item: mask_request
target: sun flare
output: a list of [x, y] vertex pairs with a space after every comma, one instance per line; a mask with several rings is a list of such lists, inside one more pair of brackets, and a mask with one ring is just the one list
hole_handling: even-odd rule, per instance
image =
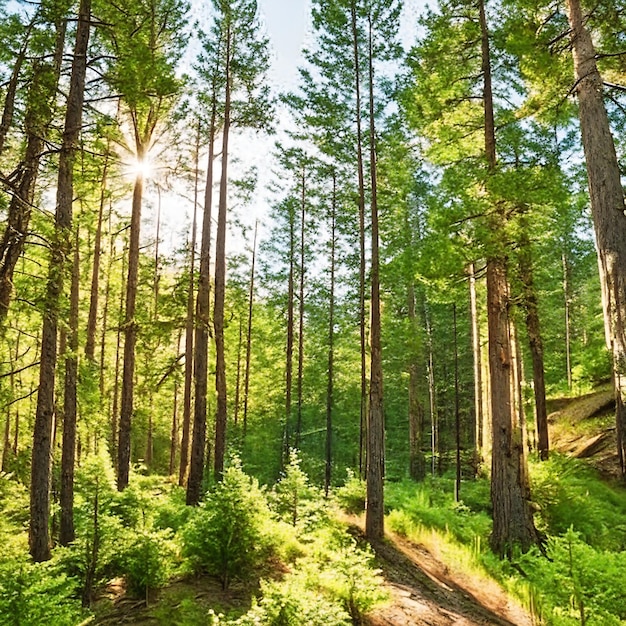
[[141, 160], [137, 159], [132, 162], [129, 169], [131, 174], [135, 177], [141, 176], [144, 180], [151, 176], [153, 172], [153, 168], [152, 164], [149, 159], [145, 158]]

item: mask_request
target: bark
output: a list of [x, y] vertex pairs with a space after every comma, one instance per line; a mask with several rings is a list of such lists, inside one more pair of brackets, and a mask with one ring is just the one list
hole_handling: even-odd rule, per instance
[[[112, 436], [111, 451], [111, 456], [114, 463], [117, 463], [118, 452], [117, 444], [118, 432], [118, 422], [117, 418], [118, 414], [120, 380], [121, 346], [122, 326], [121, 323], [117, 327], [116, 340], [115, 369], [113, 395], [111, 415], [111, 432]], [[126, 281], [127, 274], [126, 269], [126, 257], [125, 246], [122, 255], [121, 280], [120, 299], [118, 313], [118, 319], [120, 323], [123, 318], [125, 301]]]
[[[132, 419], [134, 407], [134, 394], [137, 329], [137, 323], [135, 319], [139, 264], [141, 212], [144, 181], [143, 174], [139, 173], [135, 180], [133, 194], [126, 289], [124, 324], [124, 340], [121, 406], [119, 421], [119, 432], [117, 456], [117, 489], [122, 492], [128, 485], [131, 453], [131, 439]], [[142, 159], [144, 155], [140, 150], [137, 158]]]
[[[409, 369], [409, 384], [408, 388], [409, 402], [409, 471], [412, 479], [418, 481], [423, 480], [425, 476], [425, 457], [421, 445], [424, 427], [424, 410], [418, 396], [419, 384], [419, 366], [417, 360], [417, 351], [413, 350], [410, 356]], [[414, 283], [410, 282], [408, 292], [408, 314], [412, 336], [417, 332], [417, 321]]]
[[472, 262], [469, 267], [469, 282], [472, 337], [472, 348], [474, 371], [474, 389], [475, 411], [475, 440], [479, 456], [482, 456], [484, 441], [484, 431], [483, 427], [484, 423], [483, 392], [481, 355], [481, 347], [480, 326], [478, 314], [476, 286], [475, 266]]
[[[5, 425], [3, 451], [2, 457], [1, 472], [8, 472], [9, 454], [11, 450], [10, 434], [11, 426], [11, 411], [12, 401], [6, 407], [7, 412]], [[19, 358], [19, 353], [21, 333], [18, 329], [15, 345], [15, 351], [13, 359], [9, 351], [10, 383], [11, 399], [15, 398], [16, 387], [15, 372], [16, 364]], [[17, 432], [19, 425], [19, 409], [16, 409], [15, 420], [15, 432]], [[16, 453], [16, 443], [14, 453]], [[17, 442], [17, 435], [15, 438]]]
[[370, 385], [370, 403], [368, 415], [367, 444], [367, 476], [366, 537], [371, 540], [381, 539], [384, 535], [384, 493], [385, 445], [385, 430], [383, 406], [383, 380], [381, 338], [380, 285], [379, 258], [379, 237], [377, 193], [376, 138], [374, 99], [373, 34], [372, 16], [370, 12], [369, 17], [369, 91], [371, 204], [371, 362]]
[[243, 435], [245, 439], [247, 432], [247, 420], [248, 410], [249, 388], [250, 376], [251, 354], [252, 326], [253, 318], [253, 306], [256, 256], [257, 233], [258, 227], [258, 220], [255, 224], [251, 269], [248, 308], [247, 333], [246, 338], [246, 354], [244, 384], [244, 403], [243, 426]]
[[359, 474], [364, 477], [365, 467], [365, 439], [367, 415], [367, 368], [366, 321], [365, 301], [366, 297], [366, 261], [365, 252], [366, 246], [365, 223], [365, 184], [363, 152], [360, 61], [356, 9], [356, 0], [351, 0], [351, 23], [355, 78], [355, 114], [357, 138], [357, 147], [358, 203], [359, 229], [359, 250], [360, 254], [359, 273], [359, 317], [360, 339], [360, 352], [361, 362], [360, 366], [361, 382], [359, 438]]
[[52, 64], [39, 60], [35, 61], [32, 80], [27, 99], [27, 105], [24, 122], [26, 145], [24, 157], [12, 177], [14, 181], [7, 214], [7, 222], [0, 246], [0, 328], [4, 327], [13, 291], [13, 276], [16, 265], [23, 252], [26, 239], [28, 235], [36, 184], [41, 160], [53, 115], [52, 103], [54, 102], [59, 80], [65, 40], [66, 23], [64, 20], [57, 25], [56, 44]]
[[290, 438], [290, 427], [292, 407], [293, 357], [294, 329], [294, 294], [295, 288], [294, 284], [295, 266], [295, 216], [289, 207], [289, 220], [290, 238], [288, 286], [287, 303], [287, 327], [286, 350], [286, 366], [285, 427], [283, 453], [285, 463], [289, 456]]
[[426, 326], [428, 338], [429, 353], [428, 364], [429, 407], [431, 426], [431, 474], [434, 478], [436, 472], [438, 441], [438, 419], [436, 403], [435, 377], [434, 374], [434, 356], [432, 336], [432, 332], [429, 314], [426, 311]]
[[209, 149], [206, 178], [198, 283], [193, 349], [194, 353], [194, 371], [195, 385], [193, 434], [187, 486], [186, 501], [188, 505], [196, 505], [200, 501], [205, 459], [208, 371], [209, 330], [210, 320], [210, 273], [213, 171], [217, 117], [217, 97], [214, 84], [214, 91], [209, 132]]
[[603, 82], [596, 63], [596, 53], [579, 0], [567, 0], [576, 82], [575, 86], [579, 103], [579, 116], [588, 177], [588, 182], [595, 233], [603, 301], [606, 342], [612, 355], [616, 404], [616, 416], [618, 439], [618, 453], [621, 465], [622, 476], [626, 476], [626, 443], [623, 435], [625, 428], [626, 378], [624, 374], [626, 370], [626, 210], [618, 160], [603, 97]]
[[454, 367], [455, 417], [456, 463], [455, 498], [456, 503], [460, 501], [460, 487], [462, 474], [461, 467], [461, 433], [460, 410], [459, 381], [459, 365], [458, 344], [457, 317], [456, 303], [453, 307], [454, 354]]
[[572, 390], [572, 378], [571, 355], [571, 335], [570, 312], [569, 275], [569, 269], [565, 252], [562, 252], [563, 279], [564, 312], [565, 334], [566, 371], [567, 378], [568, 390]]
[[81, 128], [88, 41], [90, 28], [90, 0], [81, 0], [63, 134], [58, 170], [57, 200], [54, 239], [52, 243], [46, 297], [46, 309], [43, 320], [39, 388], [32, 449], [29, 542], [31, 556], [35, 562], [50, 559], [50, 539], [49, 532], [51, 451], [53, 425], [55, 372], [57, 357], [57, 329], [60, 301], [63, 291], [66, 261], [71, 251], [72, 209], [73, 197], [73, 167]]
[[549, 456], [549, 440], [546, 397], [544, 368], [543, 347], [536, 291], [533, 276], [533, 264], [531, 255], [530, 244], [524, 226], [524, 232], [520, 241], [519, 271], [523, 294], [523, 306], [525, 311], [526, 325], [530, 348], [533, 370], [533, 385], [535, 404], [535, 414], [539, 455], [541, 460], [547, 460]]
[[[99, 380], [99, 395], [101, 408], [104, 408], [105, 388], [105, 378], [104, 374], [105, 370], [106, 336], [107, 334], [109, 309], [110, 303], [112, 270], [115, 258], [115, 237], [111, 234], [109, 248], [109, 259], [106, 277], [106, 284], [104, 292], [104, 298], [100, 336]], [[109, 233], [111, 233], [111, 214], [112, 214], [111, 207], [109, 207]]]
[[63, 432], [61, 465], [60, 516], [60, 532], [59, 541], [61, 545], [67, 546], [75, 540], [74, 519], [74, 471], [76, 455], [78, 360], [79, 287], [80, 269], [79, 244], [79, 230], [77, 226], [76, 231], [71, 279], [68, 350], [66, 354], [65, 365], [64, 397], [63, 408]]
[[236, 363], [237, 363], [235, 390], [234, 413], [234, 426], [238, 427], [240, 399], [241, 393], [240, 389], [241, 385], [241, 355], [243, 348], [243, 316], [240, 315], [239, 320], [239, 328]]
[[198, 193], [199, 179], [200, 123], [198, 123], [196, 139], [195, 160], [194, 206], [190, 240], [189, 261], [189, 282], [187, 298], [187, 310], [185, 330], [185, 373], [183, 399], [183, 413], [179, 471], [178, 482], [181, 487], [186, 484], [189, 458], [189, 444], [190, 438], [193, 372], [194, 348], [193, 342], [194, 338], [194, 308], [195, 294], [194, 289], [195, 257], [197, 222]]
[[[510, 554], [517, 544], [525, 551], [538, 541], [530, 505], [530, 492], [524, 453], [522, 434], [515, 410], [512, 391], [514, 377], [511, 346], [509, 312], [510, 300], [507, 273], [507, 259], [501, 251], [505, 217], [501, 209], [497, 207], [490, 219], [489, 228], [493, 238], [490, 256], [487, 260], [487, 305], [492, 426], [492, 472], [491, 495], [493, 510], [493, 529], [490, 541], [492, 549], [500, 555]], [[489, 172], [494, 173], [497, 166], [495, 127], [491, 75], [490, 44], [485, 12], [484, 0], [480, 0], [478, 7], [481, 32], [483, 81], [483, 95], [485, 130], [485, 154]]]
[[[172, 418], [172, 422], [170, 444], [169, 475], [173, 476], [175, 471], [177, 450], [178, 448], [178, 407], [179, 385], [178, 377], [176, 375], [174, 385], [174, 392]], [[178, 354], [180, 354], [182, 338], [182, 329], [179, 333], [178, 342]]]
[[85, 356], [91, 362], [95, 362], [95, 350], [99, 294], [100, 266], [101, 257], [102, 237], [104, 208], [106, 201], [106, 188], [109, 159], [108, 145], [104, 163], [101, 184], [99, 210], [98, 214], [94, 244], [90, 298], [90, 302], [87, 327], [87, 334], [85, 346]]
[[295, 445], [296, 449], [300, 449], [300, 442], [302, 427], [303, 393], [304, 348], [304, 296], [305, 274], [305, 227], [306, 205], [306, 176], [304, 165], [302, 169], [301, 188], [300, 251], [299, 284], [299, 309], [298, 332], [298, 358], [297, 381], [297, 419], [295, 435]]
[[232, 36], [231, 25], [229, 20], [226, 35], [226, 49], [224, 123], [222, 139], [221, 172], [218, 217], [216, 241], [214, 320], [216, 355], [216, 385], [217, 401], [215, 425], [214, 467], [215, 477], [220, 481], [223, 475], [226, 443], [227, 413], [227, 391], [224, 334], [224, 315], [226, 271], [226, 253], [225, 246], [226, 242], [228, 191], [228, 156], [230, 127], [232, 78], [231, 74], [232, 50]]
[[333, 408], [334, 364], [334, 334], [335, 290], [336, 252], [336, 223], [337, 189], [336, 175], [333, 170], [333, 185], [331, 211], [331, 234], [329, 312], [329, 323], [328, 330], [329, 334], [327, 387], [326, 400], [326, 414], [325, 473], [325, 494], [328, 498], [332, 477], [332, 450], [333, 428], [332, 420]]

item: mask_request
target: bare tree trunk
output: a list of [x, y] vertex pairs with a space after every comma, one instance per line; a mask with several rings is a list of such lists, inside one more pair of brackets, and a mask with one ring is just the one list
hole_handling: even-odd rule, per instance
[[66, 546], [75, 540], [74, 519], [74, 471], [76, 452], [77, 407], [78, 359], [79, 288], [80, 268], [79, 245], [79, 229], [77, 224], [75, 228], [75, 236], [71, 282], [68, 350], [66, 354], [63, 411], [63, 434], [62, 447], [60, 505], [61, 511], [59, 543]]
[[456, 458], [455, 502], [460, 502], [460, 487], [462, 475], [461, 460], [461, 433], [460, 410], [459, 381], [459, 367], [457, 317], [456, 303], [453, 307], [454, 354], [454, 366], [455, 420]]
[[87, 329], [87, 334], [85, 348], [85, 355], [90, 362], [95, 362], [95, 350], [99, 293], [100, 268], [102, 240], [102, 233], [104, 210], [106, 199], [107, 178], [109, 161], [109, 147], [108, 144], [103, 168], [100, 193], [100, 202], [95, 236], [93, 258], [90, 300]]
[[366, 261], [365, 252], [366, 246], [365, 223], [365, 181], [363, 155], [360, 60], [356, 9], [356, 0], [351, 0], [351, 21], [355, 79], [355, 112], [357, 139], [357, 158], [359, 226], [359, 248], [360, 254], [359, 277], [359, 313], [361, 372], [361, 391], [359, 435], [359, 472], [362, 478], [365, 474], [365, 440], [367, 416], [367, 373], [366, 310], [365, 306], [366, 294]]
[[572, 389], [572, 377], [571, 354], [571, 335], [570, 312], [569, 275], [569, 269], [565, 252], [564, 250], [562, 253], [563, 279], [564, 311], [565, 335], [566, 369], [568, 388], [571, 392]]
[[119, 307], [118, 312], [118, 325], [116, 335], [116, 344], [115, 367], [113, 395], [111, 415], [111, 457], [115, 465], [117, 461], [118, 414], [119, 398], [119, 378], [121, 358], [121, 346], [122, 326], [121, 322], [124, 310], [126, 285], [126, 245], [122, 252], [121, 282]]
[[[126, 286], [125, 312], [124, 321], [124, 343], [121, 406], [119, 422], [119, 434], [117, 456], [117, 489], [122, 492], [128, 484], [129, 480], [131, 449], [131, 434], [134, 399], [137, 324], [135, 319], [139, 264], [139, 246], [142, 202], [144, 179], [140, 172], [135, 179], [133, 195], [128, 260], [128, 270]], [[143, 153], [138, 151], [139, 160], [143, 160]]]
[[251, 347], [252, 333], [253, 311], [254, 286], [255, 276], [256, 247], [257, 241], [258, 219], [255, 223], [250, 280], [248, 308], [247, 333], [246, 338], [246, 358], [245, 367], [244, 390], [244, 404], [243, 427], [243, 435], [245, 439], [247, 432], [248, 401], [249, 395], [250, 369], [251, 361]]
[[[418, 396], [419, 382], [419, 374], [418, 355], [415, 349], [409, 356], [409, 384], [408, 388], [409, 402], [409, 469], [410, 475], [413, 480], [419, 481], [424, 479], [426, 470], [424, 454], [422, 450], [422, 444], [424, 425], [424, 410]], [[415, 295], [415, 287], [411, 280], [408, 290], [408, 316], [413, 337], [417, 331], [417, 321]]]
[[369, 34], [369, 98], [370, 132], [371, 217], [371, 352], [370, 403], [368, 417], [367, 444], [367, 476], [366, 537], [371, 540], [381, 539], [384, 535], [384, 492], [385, 452], [385, 429], [383, 405], [383, 380], [381, 336], [380, 285], [379, 258], [379, 237], [377, 193], [376, 138], [374, 96], [373, 41], [373, 31], [371, 12], [368, 16]]
[[334, 334], [335, 290], [336, 252], [336, 224], [337, 190], [336, 174], [333, 169], [333, 184], [331, 208], [331, 238], [330, 261], [330, 284], [329, 301], [328, 372], [326, 402], [326, 440], [325, 451], [326, 455], [325, 472], [325, 495], [328, 497], [332, 476], [332, 446], [333, 430], [332, 425], [333, 403], [334, 369]]
[[526, 326], [530, 347], [533, 370], [533, 384], [535, 403], [535, 412], [538, 441], [538, 449], [541, 460], [547, 460], [549, 456], [549, 440], [543, 354], [543, 344], [541, 332], [536, 291], [533, 278], [533, 266], [529, 241], [526, 230], [527, 226], [523, 223], [523, 233], [520, 241], [519, 264], [519, 270], [523, 293], [523, 304], [526, 315]]
[[595, 229], [602, 294], [607, 345], [612, 354], [613, 362], [618, 442], [618, 453], [621, 465], [622, 476], [626, 476], [626, 443], [623, 434], [626, 429], [626, 379], [624, 375], [626, 368], [626, 210], [620, 170], [603, 96], [603, 82], [596, 63], [596, 54], [591, 35], [587, 28], [579, 0], [567, 0], [578, 99], [581, 131], [587, 169], [591, 208]]
[[83, 99], [90, 25], [90, 0], [81, 0], [76, 37], [62, 143], [59, 159], [55, 232], [52, 244], [47, 287], [46, 306], [43, 322], [39, 388], [32, 449], [29, 542], [31, 556], [35, 562], [50, 559], [50, 540], [49, 531], [51, 452], [54, 406], [55, 371], [57, 358], [57, 324], [66, 268], [66, 261], [71, 251], [73, 184], [73, 168], [82, 122]]
[[469, 279], [470, 305], [472, 332], [472, 347], [474, 370], [474, 389], [475, 411], [475, 440], [479, 456], [482, 456], [484, 441], [484, 431], [483, 427], [484, 421], [483, 394], [482, 369], [481, 360], [481, 346], [480, 327], [478, 314], [476, 284], [475, 267], [473, 263], [469, 267]]
[[227, 223], [228, 193], [228, 159], [231, 106], [231, 88], [232, 36], [231, 25], [229, 20], [226, 35], [226, 49], [224, 122], [222, 141], [222, 160], [216, 245], [214, 321], [216, 353], [216, 385], [217, 399], [215, 431], [214, 467], [215, 477], [220, 481], [223, 475], [226, 444], [227, 412], [227, 391], [224, 334], [224, 319], [226, 268], [226, 252], [225, 248]]
[[241, 393], [240, 389], [241, 383], [241, 355], [243, 348], [243, 316], [239, 315], [239, 328], [237, 352], [236, 362], [237, 364], [236, 375], [235, 390], [234, 413], [234, 417], [233, 421], [235, 427], [238, 427], [240, 399]]
[[299, 284], [299, 310], [298, 333], [298, 359], [297, 382], [297, 419], [295, 437], [295, 447], [299, 450], [302, 427], [303, 393], [304, 344], [304, 296], [305, 274], [305, 227], [306, 205], [306, 177], [305, 168], [304, 164], [302, 169], [301, 188], [300, 251]]
[[217, 101], [216, 86], [213, 84], [213, 96], [209, 136], [209, 150], [207, 167], [202, 230], [194, 338], [193, 344], [194, 354], [194, 370], [195, 384], [193, 433], [187, 485], [186, 501], [188, 505], [196, 505], [200, 501], [205, 463], [207, 404], [209, 335], [210, 319], [210, 266], [211, 250], [212, 200], [217, 114]]
[[[507, 260], [503, 252], [492, 252], [487, 262], [487, 305], [489, 340], [489, 355], [493, 443], [492, 450], [492, 473], [491, 496], [493, 511], [493, 529], [490, 541], [492, 549], [500, 555], [510, 554], [516, 544], [525, 550], [538, 541], [530, 505], [530, 493], [521, 432], [511, 395], [513, 372], [509, 314], [510, 299], [507, 275]], [[484, 86], [483, 95], [485, 130], [485, 155], [490, 172], [495, 172], [497, 165], [495, 128], [491, 74], [490, 44], [485, 12], [484, 0], [480, 0], [478, 7], [482, 41], [482, 63]], [[489, 225], [496, 246], [502, 247], [501, 237], [504, 230], [504, 215], [499, 208], [491, 218]]]
[[[178, 406], [179, 384], [178, 377], [175, 377], [172, 419], [170, 446], [169, 473], [170, 477], [174, 475], [176, 464], [176, 457], [178, 446]], [[182, 339], [182, 329], [179, 333], [178, 342], [178, 354], [180, 354]]]
[[289, 225], [290, 231], [289, 246], [290, 244], [289, 257], [288, 291], [287, 302], [287, 326], [286, 349], [286, 366], [285, 425], [284, 434], [283, 457], [285, 463], [289, 456], [290, 440], [290, 427], [292, 408], [293, 361], [294, 323], [294, 302], [295, 250], [295, 216], [289, 207]]
[[194, 339], [194, 303], [195, 299], [194, 288], [195, 256], [197, 221], [198, 193], [199, 181], [200, 124], [198, 121], [195, 152], [195, 159], [194, 206], [190, 240], [189, 261], [189, 282], [187, 300], [187, 311], [185, 331], [185, 373], [183, 403], [183, 412], [182, 433], [180, 451], [180, 459], [178, 483], [182, 487], [186, 483], [189, 458], [189, 447], [191, 424], [192, 385], [193, 381]]

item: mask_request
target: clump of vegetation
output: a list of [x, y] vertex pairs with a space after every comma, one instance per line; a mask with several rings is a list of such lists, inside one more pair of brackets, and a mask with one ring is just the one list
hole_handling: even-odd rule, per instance
[[223, 480], [213, 487], [192, 514], [187, 524], [182, 530], [183, 554], [188, 560], [194, 571], [203, 571], [219, 578], [226, 590], [234, 576], [245, 579], [270, 555], [271, 542], [266, 530], [270, 515], [265, 492], [259, 487], [258, 482], [244, 473], [239, 462], [236, 458], [224, 473]]
[[365, 510], [366, 496], [366, 482], [356, 475], [354, 471], [348, 468], [346, 480], [343, 485], [334, 490], [334, 496], [338, 504], [346, 513], [353, 514], [360, 514]]

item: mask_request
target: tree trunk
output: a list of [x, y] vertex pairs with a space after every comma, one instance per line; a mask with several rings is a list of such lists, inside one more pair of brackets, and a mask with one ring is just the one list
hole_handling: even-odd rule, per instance
[[95, 350], [99, 293], [100, 266], [102, 239], [102, 230], [104, 210], [106, 199], [106, 189], [109, 159], [109, 146], [107, 145], [101, 183], [100, 196], [100, 202], [95, 236], [93, 258], [89, 313], [88, 312], [87, 334], [85, 348], [85, 355], [90, 362], [95, 362]]
[[[174, 392], [172, 418], [172, 422], [170, 444], [169, 476], [173, 476], [175, 471], [176, 463], [176, 457], [178, 446], [178, 407], [179, 385], [178, 377], [176, 375], [174, 385]], [[182, 339], [182, 329], [179, 333], [178, 342], [178, 354], [180, 354]]]
[[60, 509], [61, 507], [59, 543], [66, 546], [75, 540], [74, 519], [74, 472], [76, 449], [77, 407], [78, 355], [79, 292], [80, 286], [79, 229], [76, 225], [71, 280], [68, 350], [66, 354], [65, 365], [64, 397], [63, 408], [63, 430], [61, 470]]
[[303, 393], [304, 346], [304, 296], [305, 274], [305, 227], [306, 205], [306, 178], [305, 167], [303, 164], [301, 183], [300, 256], [299, 279], [299, 310], [298, 333], [298, 359], [297, 382], [297, 419], [295, 437], [295, 447], [299, 450], [302, 427]]
[[226, 49], [224, 122], [222, 142], [220, 191], [216, 243], [214, 320], [216, 355], [216, 386], [217, 400], [215, 430], [214, 469], [216, 479], [221, 480], [223, 474], [226, 444], [227, 412], [227, 391], [224, 334], [224, 319], [226, 268], [226, 252], [225, 248], [227, 223], [228, 191], [228, 159], [231, 106], [231, 93], [232, 31], [229, 17], [226, 36]]
[[366, 246], [365, 223], [365, 184], [363, 152], [360, 62], [356, 9], [356, 0], [351, 0], [351, 21], [355, 79], [355, 114], [357, 138], [357, 164], [358, 186], [359, 240], [360, 263], [359, 268], [359, 309], [360, 351], [361, 363], [360, 367], [361, 381], [359, 439], [359, 470], [360, 476], [365, 476], [365, 439], [367, 416], [367, 355], [366, 332], [366, 310], [365, 306], [366, 294], [366, 261], [365, 252]]
[[326, 403], [326, 440], [325, 451], [326, 455], [325, 470], [325, 495], [328, 497], [332, 476], [332, 441], [333, 433], [332, 424], [333, 402], [334, 368], [334, 327], [335, 297], [336, 245], [336, 223], [337, 189], [336, 175], [333, 170], [333, 185], [331, 209], [331, 238], [330, 261], [330, 277], [328, 342], [328, 365]]
[[126, 287], [126, 278], [127, 274], [126, 269], [126, 244], [122, 253], [120, 299], [118, 313], [118, 325], [116, 335], [116, 343], [115, 366], [114, 383], [111, 416], [111, 456], [115, 465], [118, 457], [118, 449], [117, 445], [118, 435], [118, 422], [119, 390], [120, 386], [119, 382], [119, 378], [121, 358], [121, 346], [122, 326], [121, 321], [123, 317]]
[[295, 289], [294, 285], [295, 265], [295, 217], [294, 212], [289, 207], [289, 218], [290, 238], [288, 286], [287, 303], [287, 326], [286, 349], [286, 368], [285, 425], [284, 434], [283, 457], [285, 464], [289, 458], [290, 438], [290, 427], [292, 407], [293, 359], [294, 325], [294, 293]]
[[[496, 206], [497, 210], [490, 219], [489, 227], [493, 237], [493, 248], [487, 261], [487, 305], [492, 423], [492, 473], [491, 496], [493, 511], [493, 529], [490, 541], [492, 549], [500, 555], [510, 554], [516, 544], [525, 550], [538, 541], [530, 505], [530, 493], [521, 432], [515, 411], [511, 391], [514, 378], [508, 313], [510, 302], [507, 275], [507, 261], [504, 253], [496, 251], [502, 247], [505, 218], [501, 209]], [[489, 172], [494, 173], [497, 166], [495, 127], [491, 75], [490, 44], [485, 12], [484, 0], [480, 0], [478, 7], [482, 41], [482, 63], [484, 86], [483, 96], [485, 129], [485, 153]]]
[[474, 390], [475, 412], [475, 440], [478, 453], [482, 458], [484, 442], [484, 428], [483, 388], [482, 375], [480, 326], [478, 314], [476, 284], [475, 267], [473, 263], [469, 265], [469, 282], [472, 335], [472, 348], [474, 371]]
[[546, 399], [543, 350], [543, 343], [541, 333], [537, 297], [533, 277], [533, 267], [530, 244], [526, 230], [527, 224], [522, 224], [523, 232], [520, 242], [519, 265], [520, 280], [522, 284], [523, 296], [523, 304], [526, 316], [526, 327], [529, 341], [533, 370], [533, 384], [535, 403], [535, 413], [539, 455], [541, 460], [547, 460], [549, 456], [549, 440]]
[[258, 220], [255, 223], [250, 280], [248, 308], [247, 333], [246, 338], [246, 357], [245, 366], [244, 389], [244, 403], [243, 426], [243, 435], [245, 439], [247, 432], [248, 405], [250, 376], [251, 354], [252, 324], [253, 320], [253, 304], [254, 292], [255, 270], [256, 252]]
[[195, 299], [194, 286], [195, 258], [199, 178], [200, 128], [200, 122], [198, 123], [195, 152], [194, 205], [190, 241], [189, 260], [189, 282], [187, 298], [187, 310], [185, 330], [185, 373], [183, 399], [183, 414], [178, 483], [181, 487], [185, 486], [189, 459], [189, 449], [191, 418], [192, 393], [194, 358], [194, 303]]
[[453, 321], [454, 343], [454, 386], [455, 400], [454, 404], [455, 408], [456, 469], [455, 492], [455, 501], [460, 502], [460, 487], [462, 474], [461, 461], [461, 432], [460, 409], [459, 382], [459, 366], [458, 343], [457, 316], [456, 303], [453, 306]]
[[82, 122], [83, 99], [90, 25], [90, 0], [81, 0], [66, 111], [62, 145], [59, 157], [56, 216], [54, 237], [51, 246], [51, 255], [47, 285], [46, 306], [43, 322], [39, 388], [32, 449], [29, 541], [31, 556], [35, 562], [50, 559], [50, 543], [49, 528], [51, 453], [54, 401], [55, 372], [57, 357], [57, 324], [66, 268], [66, 262], [72, 247], [71, 241], [73, 188], [73, 168]]
[[[193, 344], [195, 388], [193, 434], [187, 486], [186, 501], [188, 505], [197, 505], [200, 500], [204, 470], [206, 440], [209, 334], [210, 318], [210, 268], [212, 211], [213, 170], [217, 117], [217, 96], [214, 88], [209, 135], [209, 150], [207, 167], [202, 230], [194, 338]], [[183, 475], [181, 463], [181, 477]]]
[[[117, 487], [120, 492], [127, 487], [129, 480], [131, 449], [131, 434], [134, 398], [135, 366], [136, 355], [135, 351], [137, 335], [137, 324], [135, 319], [139, 264], [141, 212], [144, 180], [140, 172], [136, 177], [134, 185], [129, 244], [124, 323], [124, 341], [121, 407], [119, 422], [119, 434], [117, 456]], [[144, 156], [140, 148], [137, 155], [141, 161]]]
[[579, 0], [567, 0], [576, 82], [575, 86], [579, 102], [579, 116], [588, 177], [588, 182], [598, 255], [607, 345], [612, 354], [616, 405], [616, 415], [618, 438], [618, 454], [620, 459], [622, 475], [626, 477], [626, 443], [623, 435], [626, 424], [626, 379], [624, 375], [626, 371], [626, 210], [619, 164], [603, 98], [603, 83], [596, 62], [596, 53], [590, 33], [586, 27]]
[[234, 411], [234, 417], [233, 422], [235, 427], [238, 427], [240, 399], [241, 393], [240, 389], [241, 385], [241, 355], [243, 348], [243, 316], [239, 315], [239, 327], [237, 351], [236, 364], [237, 365], [236, 372], [235, 392]]
[[[409, 404], [409, 470], [411, 478], [416, 481], [422, 481], [425, 477], [425, 458], [422, 448], [422, 442], [424, 426], [424, 410], [419, 400], [419, 370], [417, 350], [413, 349], [409, 357], [409, 384], [408, 388]], [[408, 314], [411, 332], [414, 338], [418, 330], [415, 296], [415, 288], [413, 282], [409, 282], [408, 292]]]
[[384, 534], [384, 494], [385, 446], [385, 428], [383, 406], [383, 380], [381, 338], [380, 285], [379, 258], [379, 237], [377, 195], [376, 134], [375, 123], [372, 14], [368, 14], [369, 37], [369, 92], [371, 203], [371, 351], [370, 402], [368, 417], [367, 444], [367, 476], [366, 537], [371, 540], [383, 539]]
[[565, 344], [566, 370], [568, 389], [572, 391], [572, 378], [571, 355], [571, 334], [570, 313], [569, 276], [569, 269], [565, 252], [564, 250], [562, 253], [563, 279], [564, 313], [565, 333]]

